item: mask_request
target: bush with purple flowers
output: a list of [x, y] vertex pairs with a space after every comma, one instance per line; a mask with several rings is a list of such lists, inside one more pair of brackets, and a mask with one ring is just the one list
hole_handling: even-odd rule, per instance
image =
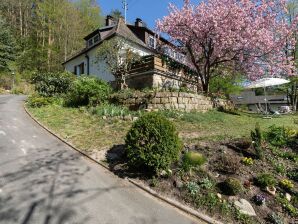
[[265, 204], [266, 200], [266, 197], [264, 195], [260, 194], [256, 195], [255, 194], [253, 201], [254, 199], [254, 201], [257, 205], [261, 205]]

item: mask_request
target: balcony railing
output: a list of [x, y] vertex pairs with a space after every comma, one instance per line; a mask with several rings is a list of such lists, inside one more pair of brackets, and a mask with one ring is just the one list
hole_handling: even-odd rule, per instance
[[134, 64], [129, 72], [129, 76], [135, 76], [145, 74], [157, 74], [165, 76], [181, 81], [194, 84], [196, 83], [196, 79], [190, 69], [175, 68], [171, 68], [171, 66], [170, 66], [159, 57], [154, 55], [150, 55], [148, 56], [143, 56], [141, 62], [139, 62]]

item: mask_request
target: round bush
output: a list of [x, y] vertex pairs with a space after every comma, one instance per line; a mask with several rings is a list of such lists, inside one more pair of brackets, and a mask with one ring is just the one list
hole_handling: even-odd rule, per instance
[[108, 97], [111, 92], [111, 88], [109, 84], [102, 80], [95, 77], [84, 76], [80, 76], [79, 78], [74, 81], [67, 95], [66, 101], [65, 102], [67, 106], [71, 106], [75, 107], [82, 106], [94, 106], [106, 101]]
[[182, 159], [182, 165], [184, 170], [189, 171], [190, 171], [192, 167], [198, 167], [203, 165], [207, 160], [205, 156], [197, 152], [190, 152], [192, 151], [185, 153]]
[[229, 195], [236, 195], [240, 193], [241, 191], [242, 193], [242, 186], [239, 180], [234, 178], [228, 178], [222, 183], [221, 188], [224, 194]]
[[126, 150], [128, 161], [128, 165], [131, 167], [144, 169], [147, 171], [156, 173], [161, 170], [168, 169], [173, 162], [178, 160], [179, 155], [182, 148], [182, 144], [178, 136], [178, 134], [174, 126], [170, 121], [160, 114], [155, 112], [151, 112], [144, 115], [137, 120], [129, 131], [126, 137], [125, 144], [126, 142]]

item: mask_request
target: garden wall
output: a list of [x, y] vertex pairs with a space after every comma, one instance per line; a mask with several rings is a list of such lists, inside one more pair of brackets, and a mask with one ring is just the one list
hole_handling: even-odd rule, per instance
[[147, 109], [151, 110], [160, 109], [170, 109], [188, 111], [196, 111], [205, 112], [213, 108], [213, 104], [210, 98], [205, 96], [196, 94], [180, 92], [165, 92], [147, 93], [137, 92], [132, 94], [124, 95], [114, 95], [111, 100], [115, 101], [119, 104], [124, 105], [134, 110], [141, 109]]

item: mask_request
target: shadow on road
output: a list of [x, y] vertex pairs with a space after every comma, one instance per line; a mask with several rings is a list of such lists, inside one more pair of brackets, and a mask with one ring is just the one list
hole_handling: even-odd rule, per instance
[[[27, 157], [17, 158], [1, 163], [0, 188], [3, 192], [0, 195], [0, 223], [20, 223], [24, 224], [35, 223], [42, 223], [46, 224], [55, 223], [59, 224], [66, 223], [76, 217], [75, 223], [85, 223], [89, 218], [87, 213], [83, 218], [80, 213], [80, 220], [77, 219], [76, 214], [79, 208], [85, 203], [95, 200], [101, 195], [120, 187], [118, 186], [110, 186], [106, 188], [88, 188], [86, 182], [86, 187], [81, 182], [82, 177], [91, 169], [87, 165], [81, 166], [78, 164], [86, 164], [79, 161], [80, 155], [76, 153], [70, 153], [68, 150], [58, 151], [47, 148], [34, 149], [35, 153], [30, 155], [30, 159]], [[43, 215], [43, 220], [39, 220], [42, 213]], [[83, 185], [85, 187], [78, 187]]]

